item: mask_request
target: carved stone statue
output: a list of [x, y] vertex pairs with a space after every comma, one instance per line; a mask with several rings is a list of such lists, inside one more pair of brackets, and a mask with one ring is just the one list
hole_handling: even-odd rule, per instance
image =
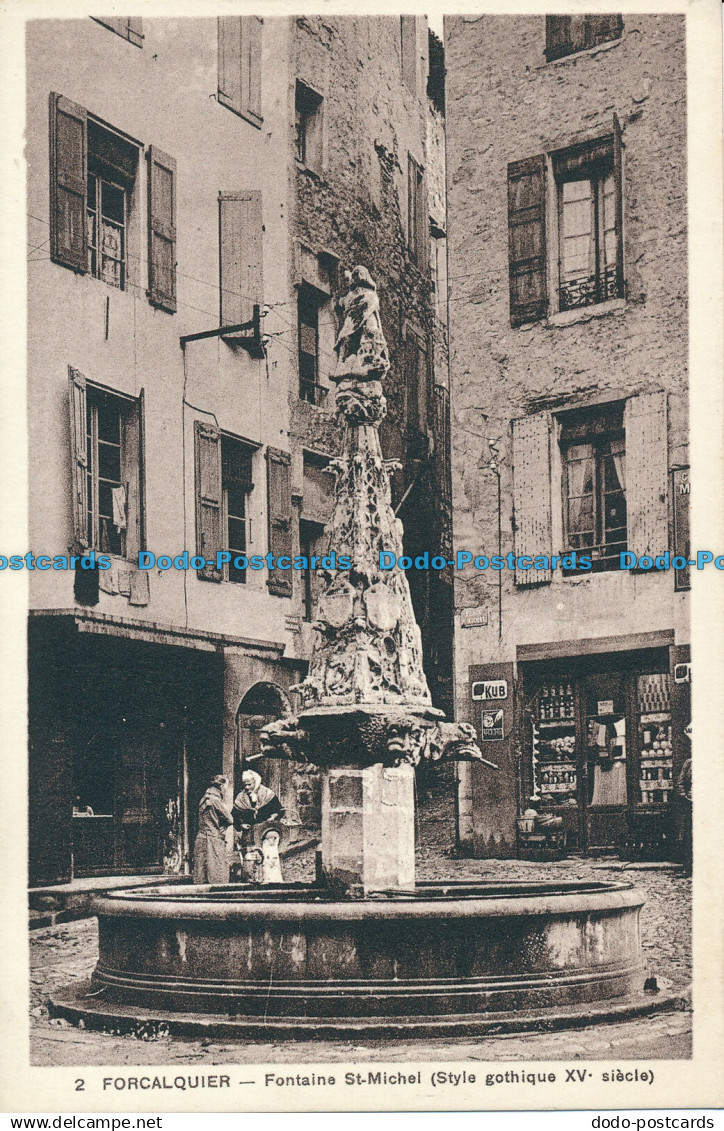
[[365, 266], [356, 266], [353, 271], [344, 273], [349, 286], [347, 293], [338, 300], [337, 309], [340, 319], [340, 327], [335, 346], [337, 357], [337, 367], [331, 378], [337, 382], [344, 378], [353, 377], [366, 380], [379, 380], [388, 372], [390, 365], [386, 341], [382, 330], [376, 286]]

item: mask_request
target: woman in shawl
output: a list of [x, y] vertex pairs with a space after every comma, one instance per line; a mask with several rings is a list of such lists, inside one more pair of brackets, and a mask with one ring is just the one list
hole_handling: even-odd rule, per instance
[[236, 826], [242, 828], [251, 826], [273, 818], [283, 816], [285, 812], [276, 794], [270, 789], [262, 784], [261, 776], [257, 772], [247, 769], [242, 774], [242, 789], [234, 800], [232, 812]]
[[194, 883], [225, 884], [229, 882], [229, 857], [226, 840], [226, 829], [233, 824], [233, 817], [224, 799], [224, 790], [227, 784], [227, 778], [219, 775], [213, 777], [199, 804], [198, 830], [194, 847]]

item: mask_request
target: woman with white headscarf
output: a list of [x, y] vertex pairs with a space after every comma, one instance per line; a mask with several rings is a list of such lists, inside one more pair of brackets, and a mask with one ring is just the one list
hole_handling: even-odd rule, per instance
[[270, 789], [262, 784], [261, 776], [257, 772], [247, 769], [242, 774], [242, 789], [234, 800], [232, 811], [236, 827], [250, 827], [270, 819], [283, 816], [285, 812], [276, 794]]

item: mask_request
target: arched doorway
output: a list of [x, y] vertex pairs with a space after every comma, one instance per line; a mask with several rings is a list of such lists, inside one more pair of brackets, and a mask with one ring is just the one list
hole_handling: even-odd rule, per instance
[[296, 798], [292, 783], [292, 776], [286, 763], [280, 760], [263, 758], [260, 752], [260, 730], [268, 723], [291, 714], [290, 702], [284, 691], [275, 684], [268, 682], [259, 682], [251, 687], [241, 701], [236, 714], [236, 731], [234, 781], [234, 795], [241, 789], [241, 773], [245, 768], [253, 769], [260, 773], [264, 783], [275, 792], [288, 812], [296, 809]]

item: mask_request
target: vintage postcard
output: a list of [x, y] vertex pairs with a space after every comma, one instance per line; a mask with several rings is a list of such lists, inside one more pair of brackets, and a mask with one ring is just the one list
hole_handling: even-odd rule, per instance
[[2, 21], [3, 534], [0, 550], [4, 677], [2, 1104], [6, 1113], [711, 1108], [723, 1103], [722, 735], [724, 731], [724, 386], [722, 380], [721, 16], [716, 0], [595, 2], [291, 3], [7, 0]]

